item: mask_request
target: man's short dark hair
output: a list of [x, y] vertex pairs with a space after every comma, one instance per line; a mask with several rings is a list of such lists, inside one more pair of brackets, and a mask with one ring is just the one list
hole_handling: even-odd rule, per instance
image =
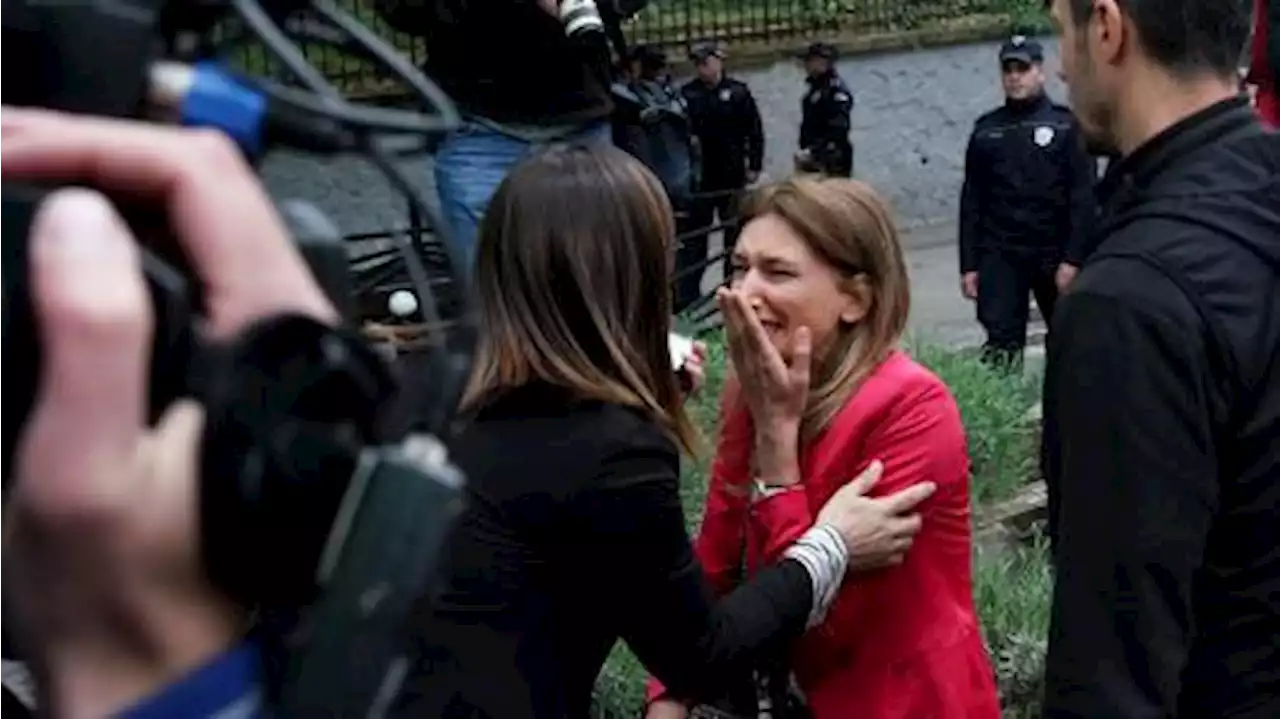
[[[1116, 0], [1118, 4], [1135, 25], [1145, 52], [1155, 61], [1177, 75], [1192, 75], [1210, 72], [1222, 76], [1235, 75], [1241, 51], [1249, 33], [1250, 2], [1246, 0]], [[1078, 25], [1086, 23], [1093, 11], [1093, 0], [1069, 0], [1073, 22]]]

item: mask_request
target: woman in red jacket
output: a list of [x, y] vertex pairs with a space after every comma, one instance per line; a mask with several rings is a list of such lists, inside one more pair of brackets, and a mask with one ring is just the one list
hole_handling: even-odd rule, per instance
[[[813, 525], [815, 513], [833, 493], [871, 461], [882, 460], [885, 472], [872, 494], [884, 495], [922, 481], [936, 482], [938, 492], [921, 506], [922, 527], [906, 557], [889, 557], [886, 568], [849, 576], [823, 622], [799, 640], [788, 661], [814, 719], [996, 719], [1001, 715], [991, 666], [972, 599], [968, 456], [960, 415], [950, 391], [937, 377], [897, 349], [909, 312], [909, 279], [888, 206], [867, 184], [851, 180], [796, 178], [761, 191], [745, 206], [743, 230], [734, 251], [732, 284], [720, 294], [735, 374], [725, 392], [722, 428], [713, 469], [706, 512], [696, 549], [715, 589], [727, 592], [740, 577], [775, 560], [785, 547]], [[687, 712], [651, 682], [649, 718], [683, 716]]]

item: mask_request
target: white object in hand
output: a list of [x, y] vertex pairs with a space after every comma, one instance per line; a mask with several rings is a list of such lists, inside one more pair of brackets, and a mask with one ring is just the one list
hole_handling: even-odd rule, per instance
[[394, 316], [403, 318], [409, 316], [418, 310], [418, 301], [416, 297], [412, 292], [403, 289], [394, 291], [388, 298], [388, 307], [390, 311]]
[[693, 352], [694, 346], [693, 340], [689, 338], [676, 333], [669, 333], [669, 351], [673, 370], [677, 371], [683, 368], [686, 362]]

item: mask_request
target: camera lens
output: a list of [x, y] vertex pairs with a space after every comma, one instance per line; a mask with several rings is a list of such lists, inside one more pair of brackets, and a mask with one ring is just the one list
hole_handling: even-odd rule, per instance
[[597, 6], [594, 0], [561, 0], [559, 7], [560, 20], [564, 26], [566, 35], [570, 37], [576, 37], [584, 33], [603, 32], [603, 22]]

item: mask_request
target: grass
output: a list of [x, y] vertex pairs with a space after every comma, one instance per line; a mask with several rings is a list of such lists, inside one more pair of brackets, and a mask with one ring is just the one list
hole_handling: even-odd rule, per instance
[[1009, 498], [1027, 483], [1036, 472], [1038, 436], [1035, 426], [1026, 420], [1027, 412], [1039, 398], [1040, 379], [1034, 375], [1012, 375], [991, 369], [977, 360], [976, 351], [949, 351], [925, 345], [911, 351], [917, 360], [929, 367], [945, 381], [955, 397], [960, 410], [968, 438], [973, 477], [971, 495], [973, 504], [983, 506]]
[[[1006, 719], [1029, 719], [1038, 714], [1052, 580], [1044, 541], [1007, 552], [988, 551], [975, 553], [974, 595], [996, 671]], [[973, 469], [971, 492], [977, 507], [1009, 497], [1034, 477], [1036, 436], [1025, 420], [1027, 411], [1038, 398], [1039, 379], [991, 371], [979, 362], [975, 353], [950, 351], [926, 345], [910, 349], [913, 356], [940, 376], [947, 383], [956, 398], [966, 426]], [[707, 479], [707, 468], [716, 434], [719, 398], [726, 372], [725, 347], [715, 336], [708, 345], [707, 383], [701, 395], [689, 404], [692, 417], [707, 438], [708, 450], [685, 470], [682, 489], [685, 511], [691, 530], [701, 519]], [[643, 707], [644, 669], [626, 647], [619, 644], [598, 679], [593, 715], [605, 719], [638, 717]]]
[[995, 668], [1005, 719], [1039, 719], [1043, 687], [1043, 675], [1053, 583], [1046, 540], [1039, 537], [1028, 546], [1013, 548], [1000, 553], [980, 551], [975, 554], [974, 595], [988, 648]]

